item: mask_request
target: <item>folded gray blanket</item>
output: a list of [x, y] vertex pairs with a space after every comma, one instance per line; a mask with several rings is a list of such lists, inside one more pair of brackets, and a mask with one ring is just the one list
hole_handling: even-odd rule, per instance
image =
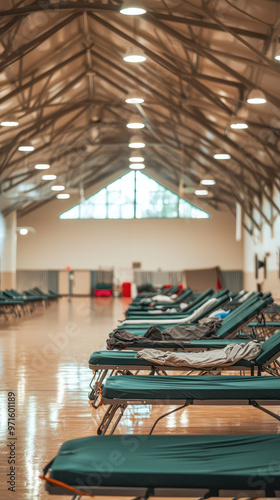
[[204, 368], [210, 368], [224, 366], [229, 366], [234, 364], [241, 360], [251, 361], [260, 355], [262, 348], [260, 343], [255, 341], [250, 341], [249, 343], [243, 344], [230, 344], [222, 349], [216, 349], [200, 352], [185, 352], [165, 351], [147, 348], [140, 351], [136, 354], [136, 358], [142, 358], [154, 364], [169, 366], [187, 367], [203, 369]]

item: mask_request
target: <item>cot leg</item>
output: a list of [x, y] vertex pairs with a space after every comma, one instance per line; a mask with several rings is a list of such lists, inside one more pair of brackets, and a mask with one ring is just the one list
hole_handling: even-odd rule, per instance
[[111, 410], [113, 406], [112, 404], [111, 406], [109, 406], [105, 413], [105, 414], [102, 420], [100, 425], [97, 430], [97, 434], [100, 435], [102, 434], [105, 422], [106, 422], [107, 418], [109, 418], [109, 415]]
[[257, 338], [256, 331], [255, 333], [255, 329], [253, 326], [252, 331], [252, 336], [255, 340]]
[[166, 413], [158, 418], [153, 425], [149, 434], [150, 435], [152, 434], [158, 422], [163, 418], [184, 408], [190, 405], [191, 403], [190, 401], [186, 401], [185, 404], [177, 408]]
[[15, 306], [12, 310], [12, 313], [15, 318], [19, 317], [18, 316], [17, 308]]
[[270, 306], [274, 311], [273, 319], [277, 317], [278, 319], [280, 316], [279, 311], [275, 308], [274, 304], [271, 304]]
[[147, 491], [147, 494], [145, 496], [141, 497], [136, 497], [131, 500], [149, 500], [147, 499], [151, 496], [150, 495]]
[[274, 370], [275, 377], [276, 376], [280, 376], [280, 364], [276, 359], [273, 364]]
[[269, 410], [268, 409], [261, 406], [255, 401], [250, 401], [250, 404], [256, 408], [266, 413], [279, 421], [280, 421], [280, 416], [273, 412]]
[[128, 405], [122, 405], [120, 408], [120, 412], [118, 418], [116, 420], [110, 433], [110, 435], [112, 435], [117, 427], [122, 417], [127, 406]]
[[7, 312], [2, 312], [1, 310], [1, 314], [3, 314], [6, 321], [8, 321], [8, 317], [6, 313]]
[[99, 407], [96, 404], [99, 397], [100, 391], [100, 387], [101, 389], [104, 380], [108, 372], [108, 370], [102, 370], [93, 386], [92, 384], [95, 378], [95, 374], [92, 379], [90, 384], [90, 388], [92, 389], [88, 396], [89, 400], [93, 401], [92, 406], [95, 408]]
[[112, 422], [115, 415], [118, 410], [120, 409], [120, 414], [117, 419], [114, 425], [110, 434], [113, 434], [117, 426], [120, 421], [127, 406], [128, 405], [110, 405], [104, 416], [100, 425], [98, 428], [97, 433], [99, 435], [105, 435], [109, 427]]
[[104, 416], [100, 425], [97, 430], [97, 434], [100, 435], [104, 435], [106, 432], [115, 414], [119, 407], [119, 405], [110, 405]]
[[265, 371], [271, 375], [276, 377], [280, 376], [280, 363], [276, 361], [269, 366], [264, 369]]

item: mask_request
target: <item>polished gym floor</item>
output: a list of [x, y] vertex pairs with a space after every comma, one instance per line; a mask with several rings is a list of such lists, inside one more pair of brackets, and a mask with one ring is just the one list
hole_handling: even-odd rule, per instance
[[[39, 478], [43, 468], [56, 454], [61, 444], [67, 440], [96, 434], [96, 430], [105, 411], [103, 407], [93, 411], [88, 402], [89, 385], [91, 378], [91, 372], [88, 367], [88, 360], [91, 352], [104, 347], [109, 332], [116, 327], [129, 303], [129, 299], [111, 298], [74, 298], [70, 301], [63, 297], [59, 302], [17, 320], [0, 318], [0, 365], [1, 375], [0, 414], [1, 464], [0, 499], [32, 500], [57, 499], [63, 500], [70, 497], [49, 496], [44, 490], [44, 483]], [[251, 407], [207, 407], [191, 407], [160, 420], [155, 432], [159, 434], [201, 434], [233, 434], [280, 433], [280, 423], [269, 416]], [[155, 407], [128, 409], [115, 433], [148, 433], [155, 418], [171, 408]], [[14, 392], [16, 400], [15, 442], [16, 476], [16, 493], [8, 492], [7, 474], [11, 468], [8, 463], [11, 437], [8, 433], [8, 392]], [[280, 407], [274, 409], [279, 413]]]

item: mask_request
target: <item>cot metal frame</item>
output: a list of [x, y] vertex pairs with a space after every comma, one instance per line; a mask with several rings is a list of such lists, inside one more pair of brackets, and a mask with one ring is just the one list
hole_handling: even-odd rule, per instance
[[279, 304], [272, 303], [270, 306], [270, 309], [272, 309], [265, 312], [267, 313], [265, 313], [268, 318], [268, 321], [279, 321], [280, 319], [280, 308]]
[[[220, 497], [229, 498], [233, 500], [237, 499], [241, 497], [248, 499], [269, 498], [280, 498], [280, 490], [269, 489], [265, 490], [247, 489], [242, 491], [234, 489], [227, 489], [187, 488], [157, 488], [135, 487], [106, 487], [80, 486], [79, 490], [87, 495], [88, 494], [95, 496], [124, 497], [128, 497], [134, 500], [148, 500], [149, 497], [163, 497], [170, 498], [174, 497], [179, 498], [196, 498], [199, 500], [209, 499], [213, 497]], [[50, 495], [72, 495], [72, 500], [80, 500], [83, 495], [75, 494], [74, 495], [65, 487], [53, 485], [47, 482], [45, 488]]]
[[[233, 371], [237, 371], [241, 374], [250, 371], [251, 376], [255, 376], [255, 368], [257, 371], [257, 375], [260, 376], [261, 372], [260, 367], [252, 364], [252, 366], [247, 368], [248, 367], [229, 366], [225, 367], [215, 367], [200, 369], [196, 369], [189, 367], [179, 367], [158, 365], [158, 366], [153, 365], [147, 366], [149, 365], [137, 366], [138, 367], [128, 365], [120, 366], [106, 365], [102, 365], [102, 368], [97, 369], [97, 366], [91, 365], [90, 366], [94, 371], [94, 373], [89, 386], [91, 390], [88, 395], [92, 407], [98, 409], [101, 403], [102, 391], [106, 379], [114, 375], [130, 375], [134, 376], [143, 371], [148, 372], [148, 375], [153, 375], [168, 376], [168, 372], [182, 372], [186, 376], [190, 375], [194, 372], [198, 372], [198, 375], [206, 375], [216, 371], [223, 371], [227, 369]], [[279, 368], [279, 375], [280, 373], [280, 366]]]
[[249, 336], [253, 336], [256, 339], [263, 341], [272, 336], [278, 331], [280, 330], [280, 322], [278, 319], [277, 321], [270, 319], [272, 320], [265, 320], [265, 319], [261, 321], [251, 325], [250, 323], [255, 323], [254, 321], [250, 321], [244, 328], [244, 333]]
[[[179, 407], [160, 416], [154, 423], [150, 432], [151, 434], [159, 420], [172, 413], [190, 406], [198, 405], [215, 406], [242, 406], [250, 405], [266, 413], [280, 422], [280, 416], [264, 407], [265, 406], [280, 406], [280, 400], [278, 399], [263, 400], [250, 398], [246, 399], [215, 399], [211, 400], [181, 399], [131, 399], [120, 399], [116, 398], [112, 399], [102, 397], [102, 404], [109, 405], [97, 430], [97, 435], [105, 435], [111, 425], [110, 435], [112, 435], [116, 429], [127, 407], [137, 405], [137, 406], [146, 405], [178, 406]], [[114, 420], [115, 414], [117, 419]]]
[[[220, 366], [216, 366], [204, 368], [196, 368], [184, 366], [151, 365], [129, 365], [93, 365], [89, 364], [89, 368], [93, 370], [93, 376], [89, 385], [91, 391], [87, 394], [93, 408], [97, 409], [100, 405], [103, 387], [106, 379], [114, 375], [136, 375], [142, 371], [149, 372], [148, 375], [162, 375], [167, 376], [169, 371], [172, 372], [182, 372], [186, 376], [190, 375], [194, 372], [198, 372], [198, 375], [206, 375], [212, 372], [231, 371], [239, 372], [241, 376], [249, 371], [251, 376], [261, 376], [262, 373], [265, 372], [272, 376], [280, 376], [280, 349], [279, 352], [270, 358], [267, 362], [262, 365], [256, 365], [252, 360], [250, 367], [234, 365]], [[210, 348], [202, 349], [194, 348], [193, 351], [210, 350]]]

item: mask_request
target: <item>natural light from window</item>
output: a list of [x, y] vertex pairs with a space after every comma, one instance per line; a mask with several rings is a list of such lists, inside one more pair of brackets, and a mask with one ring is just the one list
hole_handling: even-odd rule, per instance
[[194, 206], [141, 172], [137, 171], [133, 171], [123, 176], [83, 202], [60, 215], [60, 219], [109, 219], [174, 218], [210, 218], [208, 213]]

